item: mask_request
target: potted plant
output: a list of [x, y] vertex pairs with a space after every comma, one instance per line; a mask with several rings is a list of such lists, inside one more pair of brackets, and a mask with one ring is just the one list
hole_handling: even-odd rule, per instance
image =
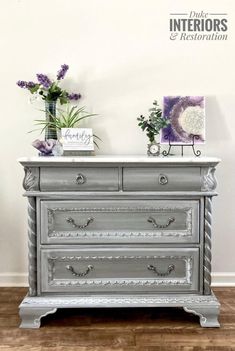
[[[52, 117], [56, 115], [56, 105], [59, 100], [61, 105], [66, 104], [71, 101], [76, 101], [81, 98], [81, 94], [74, 93], [70, 93], [60, 87], [60, 83], [64, 78], [69, 68], [69, 66], [64, 63], [58, 71], [57, 75], [55, 80], [51, 80], [47, 75], [43, 74], [36, 74], [37, 82], [28, 81], [24, 81], [18, 80], [17, 85], [21, 88], [26, 89], [32, 94], [33, 94], [35, 99], [42, 99], [45, 103], [46, 121], [48, 122], [52, 121]], [[45, 139], [57, 139], [56, 129], [51, 128], [50, 123], [47, 123], [45, 129]]]
[[157, 101], [155, 100], [153, 103], [153, 107], [149, 109], [150, 114], [149, 114], [148, 118], [147, 118], [142, 115], [136, 119], [139, 121], [138, 126], [140, 126], [142, 130], [147, 132], [147, 136], [150, 142], [148, 145], [148, 149], [147, 152], [148, 156], [159, 156], [160, 154], [160, 143], [156, 141], [156, 137], [160, 132], [160, 130], [168, 125], [168, 121], [162, 116], [162, 110], [159, 106]]
[[[85, 111], [85, 107], [72, 106], [68, 105], [66, 109], [57, 109], [58, 112], [56, 116], [51, 114], [50, 116], [50, 120], [35, 120], [35, 124], [38, 126], [42, 126], [41, 132], [49, 128], [57, 134], [59, 141], [61, 140], [61, 128], [72, 128], [79, 127], [81, 121], [88, 118], [96, 115], [97, 114], [92, 114]], [[41, 151], [42, 142], [41, 144], [38, 140], [32, 145]], [[97, 135], [93, 134], [94, 140], [93, 141], [95, 145], [99, 148], [98, 143], [97, 145], [97, 140], [101, 140]], [[59, 147], [58, 142], [57, 145]]]

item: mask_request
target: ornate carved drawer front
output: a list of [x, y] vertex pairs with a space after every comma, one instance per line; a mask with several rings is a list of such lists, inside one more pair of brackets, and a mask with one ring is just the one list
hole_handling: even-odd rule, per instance
[[72, 167], [68, 168], [50, 167], [42, 167], [40, 173], [40, 187], [41, 191], [90, 191], [94, 190], [99, 191], [118, 191], [118, 168], [111, 168], [106, 167], [102, 168], [93, 167], [89, 168]]
[[130, 292], [132, 291], [139, 292], [143, 291], [154, 292], [162, 291], [167, 292], [179, 292], [183, 291], [194, 292], [198, 291], [199, 285], [199, 249], [195, 248], [172, 248], [168, 249], [164, 248], [146, 248], [142, 249], [130, 248], [87, 248], [83, 247], [67, 249], [43, 249], [41, 252], [41, 292], [64, 292], [68, 293], [81, 292], [111, 292], [123, 291]]
[[200, 167], [195, 167], [169, 168], [171, 167], [166, 168], [144, 167], [146, 168], [138, 167], [138, 168], [135, 167], [131, 168], [124, 168], [123, 173], [123, 190], [130, 191], [194, 191], [200, 191], [201, 187]]
[[41, 201], [41, 243], [66, 243], [100, 243], [104, 242], [109, 243], [129, 243], [147, 242], [164, 243], [199, 243], [199, 202], [195, 200], [134, 200], [92, 200], [70, 201]]

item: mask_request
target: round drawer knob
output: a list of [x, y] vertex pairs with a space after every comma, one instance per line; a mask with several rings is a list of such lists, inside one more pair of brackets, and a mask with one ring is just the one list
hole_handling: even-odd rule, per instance
[[84, 184], [86, 181], [86, 177], [84, 175], [80, 174], [78, 174], [76, 178], [76, 183], [79, 184]]
[[168, 179], [166, 175], [162, 174], [160, 174], [159, 177], [159, 183], [162, 185], [164, 185], [168, 183]]

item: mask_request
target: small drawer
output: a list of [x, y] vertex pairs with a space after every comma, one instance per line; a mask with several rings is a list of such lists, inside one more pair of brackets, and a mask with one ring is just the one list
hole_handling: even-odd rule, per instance
[[194, 243], [199, 243], [199, 200], [193, 200], [94, 200], [92, 197], [90, 200], [70, 201], [53, 201], [45, 200], [41, 201], [41, 237], [42, 243], [49, 244], [65, 244], [72, 243], [76, 244], [87, 243]]
[[118, 191], [118, 168], [110, 168], [106, 167], [102, 168], [90, 167], [85, 168], [77, 167], [70, 167], [66, 168], [62, 167], [42, 167], [40, 171], [40, 187], [41, 191]]
[[108, 247], [100, 249], [101, 248], [81, 247], [74, 247], [70, 249], [42, 249], [41, 256], [41, 293], [56, 292], [72, 293], [97, 292], [117, 292], [121, 291], [130, 292], [139, 292], [143, 291], [154, 292], [197, 292], [199, 289], [199, 248], [127, 248], [123, 247], [119, 248]]
[[167, 168], [145, 167], [146, 168], [138, 167], [131, 168], [123, 168], [123, 190], [128, 191], [195, 191], [200, 191], [201, 187], [200, 167], [189, 167]]

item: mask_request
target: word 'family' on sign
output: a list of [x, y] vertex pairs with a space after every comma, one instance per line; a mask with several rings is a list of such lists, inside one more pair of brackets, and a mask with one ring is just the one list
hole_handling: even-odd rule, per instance
[[65, 150], [94, 150], [93, 135], [92, 129], [90, 128], [62, 128], [61, 131], [61, 137], [64, 151]]

